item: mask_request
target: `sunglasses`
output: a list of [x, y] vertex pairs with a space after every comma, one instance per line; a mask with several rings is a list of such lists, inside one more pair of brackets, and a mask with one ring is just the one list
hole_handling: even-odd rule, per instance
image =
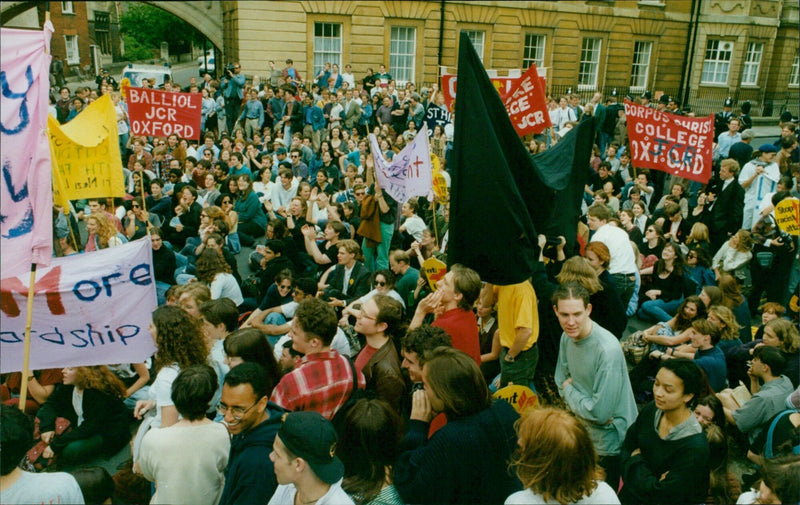
[[384, 281], [375, 281], [375, 285], [381, 287], [386, 286], [386, 282]]
[[365, 194], [365, 192], [361, 191], [363, 192], [355, 192], [355, 196], [364, 196]]
[[141, 207], [137, 204], [133, 204], [132, 207], [133, 208], [139, 208]]

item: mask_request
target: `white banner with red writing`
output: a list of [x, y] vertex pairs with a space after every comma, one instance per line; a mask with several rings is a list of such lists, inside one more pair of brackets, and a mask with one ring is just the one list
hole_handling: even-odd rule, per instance
[[181, 138], [192, 139], [200, 139], [202, 95], [198, 93], [176, 93], [152, 89], [130, 87], [125, 90], [132, 135], [137, 135], [159, 137], [166, 137], [174, 133]]
[[637, 167], [659, 170], [684, 178], [707, 184], [712, 174], [712, 158], [714, 123], [713, 115], [701, 118], [685, 117], [658, 111], [626, 100], [624, 104], [629, 138], [632, 164]]
[[531, 133], [540, 133], [545, 129], [552, 126], [547, 105], [543, 80], [539, 76], [535, 63], [524, 74], [504, 98], [504, 103], [516, 131], [521, 136]]
[[432, 197], [432, 169], [427, 130], [427, 125], [424, 124], [412, 141], [389, 162], [383, 156], [374, 133], [369, 135], [372, 153], [375, 164], [375, 172], [376, 178], [382, 190], [387, 192], [397, 202], [402, 203], [414, 196]]
[[[30, 370], [73, 366], [121, 363], [141, 363], [155, 352], [155, 346], [148, 329], [152, 312], [156, 307], [156, 294], [152, 263], [152, 248], [149, 236], [114, 248], [53, 259], [49, 267], [37, 269], [31, 335]], [[7, 276], [0, 280], [0, 373], [21, 371], [23, 362], [26, 296], [28, 292], [29, 274], [17, 275], [2, 273]]]

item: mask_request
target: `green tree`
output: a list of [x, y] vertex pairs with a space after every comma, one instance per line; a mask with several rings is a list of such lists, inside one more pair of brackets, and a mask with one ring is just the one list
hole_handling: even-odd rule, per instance
[[125, 41], [127, 59], [145, 59], [153, 57], [160, 48], [162, 42], [168, 43], [171, 54], [188, 52], [192, 42], [201, 43], [204, 38], [202, 34], [189, 24], [168, 12], [153, 6], [137, 3], [131, 3], [120, 19], [120, 29]]

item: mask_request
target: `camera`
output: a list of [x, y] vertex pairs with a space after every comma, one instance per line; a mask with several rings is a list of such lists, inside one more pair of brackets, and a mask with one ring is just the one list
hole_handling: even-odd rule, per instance
[[232, 63], [228, 63], [225, 68], [225, 72], [228, 73], [233, 73], [234, 69], [234, 64]]

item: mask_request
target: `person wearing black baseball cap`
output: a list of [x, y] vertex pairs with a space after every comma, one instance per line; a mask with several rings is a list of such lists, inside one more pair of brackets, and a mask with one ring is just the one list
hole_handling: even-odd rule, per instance
[[336, 455], [338, 437], [333, 424], [316, 411], [298, 411], [284, 415], [282, 425], [277, 434], [270, 457], [274, 467], [276, 477], [279, 485], [268, 505], [299, 504], [307, 505], [346, 504], [355, 504], [342, 488], [341, 483], [344, 473], [344, 467], [341, 461]]

